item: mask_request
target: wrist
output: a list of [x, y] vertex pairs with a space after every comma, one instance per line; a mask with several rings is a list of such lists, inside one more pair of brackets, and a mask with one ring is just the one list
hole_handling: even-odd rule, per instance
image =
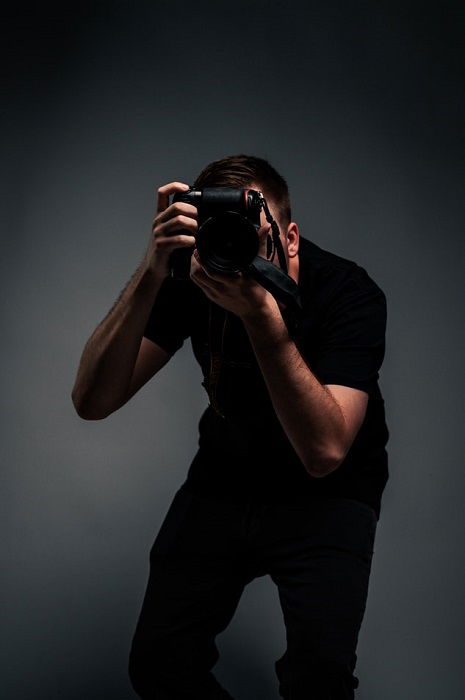
[[163, 268], [160, 264], [156, 265], [153, 261], [148, 261], [147, 258], [144, 258], [139, 267], [140, 277], [148, 284], [162, 284], [163, 280], [169, 275], [169, 270]]
[[251, 309], [241, 314], [241, 319], [245, 326], [267, 323], [277, 316], [276, 314], [280, 315], [279, 307], [275, 299], [271, 293], [267, 293], [264, 302], [259, 306]]

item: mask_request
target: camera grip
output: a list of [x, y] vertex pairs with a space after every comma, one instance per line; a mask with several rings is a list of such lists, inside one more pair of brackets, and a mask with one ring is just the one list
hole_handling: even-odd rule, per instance
[[[184, 280], [190, 278], [190, 273], [191, 257], [195, 246], [191, 246], [187, 248], [183, 247], [177, 248], [172, 251], [169, 257], [169, 273], [172, 278]], [[184, 202], [190, 204], [194, 203], [192, 196], [192, 186], [187, 192], [177, 192], [173, 194], [171, 204], [178, 202]], [[177, 233], [181, 234], [192, 235], [192, 232], [187, 230], [182, 230]]]
[[[187, 247], [182, 247], [174, 249], [169, 256], [169, 273], [172, 278], [185, 280], [190, 278], [191, 257], [195, 246], [191, 246]], [[185, 231], [186, 235], [192, 235], [191, 232]]]

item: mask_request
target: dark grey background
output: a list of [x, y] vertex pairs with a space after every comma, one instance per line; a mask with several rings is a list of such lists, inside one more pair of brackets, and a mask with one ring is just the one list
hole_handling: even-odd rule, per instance
[[[9, 13], [3, 45], [6, 50], [2, 113], [4, 146], [2, 269], [3, 352], [2, 523], [4, 604], [1, 697], [17, 700], [121, 700], [134, 697], [126, 674], [127, 653], [146, 584], [149, 548], [196, 449], [198, 418], [207, 401], [189, 343], [127, 405], [104, 421], [86, 422], [75, 414], [70, 395], [83, 346], [136, 269], [147, 246], [158, 186], [176, 179], [190, 183], [207, 162], [239, 151], [265, 157], [287, 178], [300, 233], [327, 249], [359, 262], [385, 291], [388, 301], [387, 352], [381, 375], [389, 428], [390, 480], [383, 499], [366, 614], [358, 646], [359, 700], [462, 699], [464, 692], [463, 403], [464, 277], [463, 206], [463, 5], [450, 3], [340, 2], [297, 3], [245, 2], [214, 4], [203, 2], [67, 2], [59, 15], [41, 4]], [[214, 672], [239, 700], [273, 700], [278, 697], [273, 662], [285, 649], [284, 629], [276, 589], [267, 577], [249, 584], [230, 627], [217, 639], [222, 656]]]

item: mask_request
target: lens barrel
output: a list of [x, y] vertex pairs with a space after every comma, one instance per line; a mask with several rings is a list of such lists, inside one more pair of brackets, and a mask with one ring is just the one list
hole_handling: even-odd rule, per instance
[[258, 254], [259, 242], [257, 230], [250, 220], [235, 211], [225, 211], [206, 220], [199, 228], [196, 238], [197, 248], [201, 262], [214, 271], [225, 273], [236, 273], [249, 266]]
[[[260, 201], [256, 190], [218, 187], [212, 188], [191, 189], [186, 192], [174, 194], [172, 202], [181, 201], [196, 206], [198, 213], [198, 230], [196, 236], [196, 245], [202, 264], [214, 271], [226, 274], [233, 274], [248, 267], [258, 253], [259, 247], [258, 230], [260, 226]], [[180, 279], [187, 279], [190, 275], [191, 258], [194, 246], [187, 248], [178, 248], [171, 253], [170, 260], [171, 276]]]

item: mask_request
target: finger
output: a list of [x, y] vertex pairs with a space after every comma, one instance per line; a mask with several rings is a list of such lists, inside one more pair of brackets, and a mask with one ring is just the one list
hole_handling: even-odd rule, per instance
[[191, 232], [193, 236], [198, 229], [197, 221], [191, 218], [181, 214], [169, 219], [164, 223], [157, 222], [158, 226], [158, 230], [165, 235], [171, 235], [171, 232], [185, 230]]
[[168, 254], [177, 248], [191, 248], [195, 243], [195, 237], [183, 234], [178, 234], [176, 235], [171, 235], [163, 237], [159, 237], [157, 243], [157, 248], [164, 254]]
[[183, 214], [191, 218], [198, 219], [198, 212], [197, 208], [193, 205], [185, 202], [174, 202], [169, 206], [161, 213], [156, 217], [158, 222], [162, 223], [178, 215]]
[[208, 282], [211, 278], [207, 274], [206, 270], [199, 261], [196, 248], [194, 249], [193, 254], [191, 258], [191, 276], [195, 276], [197, 279], [202, 280]]
[[204, 290], [212, 291], [212, 283], [207, 276], [204, 271], [202, 267], [196, 262], [192, 259], [191, 265], [190, 276], [191, 280]]
[[221, 285], [227, 284], [229, 280], [234, 279], [242, 275], [240, 272], [230, 273], [231, 274], [225, 273], [214, 272], [202, 264], [197, 249], [194, 249], [193, 256], [207, 276], [211, 279], [217, 282]]
[[196, 281], [212, 289], [218, 289], [224, 288], [224, 283], [220, 280], [213, 278], [198, 260], [198, 259], [195, 255], [196, 251], [195, 249], [191, 261], [191, 277]]
[[264, 234], [270, 232], [271, 232], [271, 223], [265, 222], [259, 229], [259, 234]]
[[157, 213], [164, 211], [168, 207], [169, 201], [169, 195], [175, 192], [181, 192], [189, 190], [189, 185], [176, 181], [174, 181], [158, 188], [157, 193]]
[[191, 256], [196, 259], [195, 260], [196, 271], [204, 276], [204, 279], [212, 284], [218, 284], [219, 287], [224, 287], [225, 283], [227, 283], [227, 278], [220, 273], [213, 272], [204, 265], [200, 259], [196, 248]]

